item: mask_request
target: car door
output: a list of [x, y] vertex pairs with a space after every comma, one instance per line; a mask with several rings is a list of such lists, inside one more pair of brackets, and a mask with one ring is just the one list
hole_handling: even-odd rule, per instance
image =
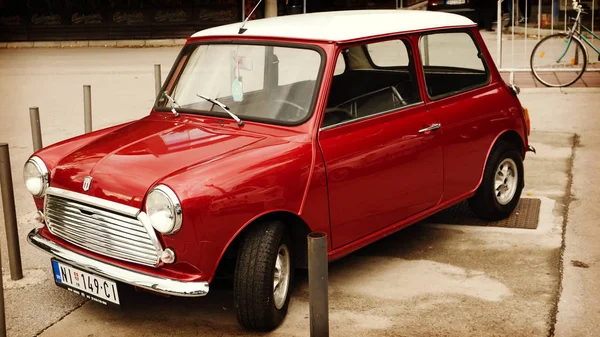
[[450, 30], [425, 34], [419, 38], [419, 47], [427, 93], [431, 101], [427, 105], [441, 125], [444, 138], [444, 194], [442, 202], [460, 198], [476, 189], [479, 183], [489, 149], [495, 138], [504, 129], [508, 117], [502, 110], [504, 106], [497, 101], [499, 85], [490, 85], [490, 73], [486, 65], [482, 51], [478, 48], [475, 37], [469, 30]]
[[434, 115], [427, 109], [420, 96], [409, 43], [401, 38], [382, 42], [351, 46], [343, 49], [336, 68], [337, 73], [332, 80], [327, 106], [318, 138], [325, 164], [328, 188], [332, 244], [334, 249], [361, 238], [437, 204], [442, 194], [443, 178], [441, 134], [437, 128], [438, 122]]

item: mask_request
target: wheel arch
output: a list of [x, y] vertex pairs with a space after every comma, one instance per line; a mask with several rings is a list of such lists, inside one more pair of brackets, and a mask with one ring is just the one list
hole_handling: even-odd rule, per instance
[[503, 141], [510, 143], [515, 145], [520, 152], [523, 160], [525, 158], [525, 154], [527, 150], [525, 147], [525, 143], [519, 133], [513, 130], [506, 130], [497, 137], [492, 144], [490, 148], [486, 157], [486, 162], [493, 148], [498, 142]]
[[286, 226], [291, 236], [293, 247], [294, 264], [296, 268], [307, 268], [307, 236], [311, 231], [310, 226], [298, 215], [292, 212], [281, 210], [265, 213], [257, 217], [250, 221], [239, 230], [222, 251], [211, 280], [220, 268], [228, 268], [224, 265], [224, 261], [233, 259], [235, 260], [240, 243], [242, 239], [253, 225], [270, 221], [282, 221]]
[[[525, 147], [525, 143], [523, 139], [519, 133], [515, 130], [509, 129], [499, 133], [491, 144], [487, 152], [484, 163], [488, 162], [490, 154], [497, 143], [503, 141], [508, 142], [514, 144], [521, 154], [521, 158], [524, 159], [527, 151]], [[480, 175], [479, 181], [477, 185], [471, 194], [474, 194], [482, 183], [486, 167], [486, 165], [483, 165]]]

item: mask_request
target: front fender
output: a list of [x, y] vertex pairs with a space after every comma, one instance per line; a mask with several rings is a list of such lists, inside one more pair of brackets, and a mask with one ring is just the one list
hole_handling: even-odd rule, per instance
[[181, 201], [183, 210], [183, 223], [180, 231], [172, 236], [163, 236], [165, 247], [172, 247], [175, 251], [179, 262], [194, 265], [202, 275], [203, 280], [211, 280], [221, 255], [228, 245], [244, 227], [262, 215], [276, 211], [283, 211], [299, 215], [311, 171], [312, 159], [312, 144], [291, 142], [273, 138], [267, 139], [237, 151], [215, 161], [204, 163], [162, 181], [176, 192]]

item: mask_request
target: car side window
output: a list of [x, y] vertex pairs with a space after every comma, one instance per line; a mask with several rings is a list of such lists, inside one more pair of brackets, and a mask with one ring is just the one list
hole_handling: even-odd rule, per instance
[[421, 102], [410, 46], [403, 38], [386, 41], [353, 46], [345, 49], [339, 54], [331, 86], [322, 127], [329, 127], [334, 125], [368, 117], [382, 113], [394, 111], [417, 102]]
[[373, 64], [377, 67], [396, 67], [407, 66], [409, 62], [409, 57], [408, 50], [402, 40], [392, 40], [376, 43], [366, 45], [367, 50]]
[[471, 34], [464, 32], [444, 32], [423, 35], [419, 41], [419, 49], [423, 67], [427, 92], [432, 99], [442, 98], [489, 84], [489, 74], [482, 55]]

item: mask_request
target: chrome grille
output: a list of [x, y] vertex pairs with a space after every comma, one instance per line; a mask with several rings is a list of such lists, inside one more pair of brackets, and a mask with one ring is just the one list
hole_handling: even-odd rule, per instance
[[155, 236], [151, 237], [154, 233], [149, 233], [145, 226], [137, 218], [122, 214], [106, 209], [102, 209], [92, 204], [48, 193], [46, 197], [45, 211], [46, 223], [51, 233], [73, 244], [96, 253], [122, 260], [155, 267], [159, 261], [158, 252], [162, 250]]

